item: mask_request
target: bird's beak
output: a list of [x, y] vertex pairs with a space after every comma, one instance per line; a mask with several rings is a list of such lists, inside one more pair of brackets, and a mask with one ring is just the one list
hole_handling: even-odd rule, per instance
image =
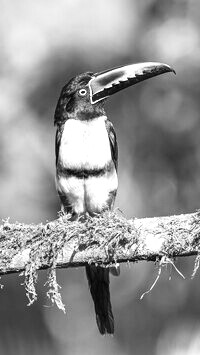
[[89, 81], [90, 95], [91, 103], [94, 104], [97, 102], [106, 98], [123, 89], [133, 85], [139, 82], [161, 74], [168, 72], [176, 72], [169, 65], [161, 63], [151, 62], [147, 62], [145, 63], [132, 64], [115, 68], [98, 73], [94, 74], [94, 77]]

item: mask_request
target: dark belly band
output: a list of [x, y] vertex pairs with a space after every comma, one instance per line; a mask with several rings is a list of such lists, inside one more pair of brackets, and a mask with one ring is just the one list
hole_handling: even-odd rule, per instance
[[59, 176], [72, 177], [76, 177], [82, 179], [86, 179], [90, 177], [97, 177], [102, 176], [107, 173], [112, 172], [114, 168], [114, 163], [111, 161], [102, 168], [94, 168], [90, 169], [80, 168], [81, 169], [75, 168], [66, 168], [64, 167], [60, 164], [58, 164], [57, 169], [57, 175]]

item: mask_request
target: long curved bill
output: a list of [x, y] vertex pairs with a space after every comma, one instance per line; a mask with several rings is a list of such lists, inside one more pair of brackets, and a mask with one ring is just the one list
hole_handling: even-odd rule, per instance
[[94, 104], [97, 102], [106, 98], [123, 89], [150, 78], [159, 75], [169, 72], [172, 72], [176, 74], [174, 70], [169, 65], [161, 63], [151, 62], [132, 64], [115, 68], [98, 73], [94, 74], [94, 76], [89, 82], [90, 93], [91, 103]]

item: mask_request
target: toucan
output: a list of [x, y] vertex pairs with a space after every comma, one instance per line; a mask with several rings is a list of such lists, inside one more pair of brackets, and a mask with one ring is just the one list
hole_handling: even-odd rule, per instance
[[[147, 62], [122, 66], [96, 73], [86, 72], [73, 77], [62, 89], [55, 111], [54, 122], [57, 127], [55, 148], [56, 158], [56, 186], [61, 202], [63, 212], [71, 215], [72, 220], [89, 215], [92, 216], [113, 209], [118, 186], [118, 149], [116, 135], [113, 125], [107, 117], [104, 107], [106, 99], [119, 91], [142, 81], [161, 74], [175, 71], [169, 65], [153, 62]], [[90, 290], [94, 303], [97, 324], [101, 334], [114, 334], [114, 321], [110, 299], [109, 282], [109, 268], [90, 264], [85, 267]], [[114, 271], [112, 267], [112, 274], [119, 274], [118, 270]]]

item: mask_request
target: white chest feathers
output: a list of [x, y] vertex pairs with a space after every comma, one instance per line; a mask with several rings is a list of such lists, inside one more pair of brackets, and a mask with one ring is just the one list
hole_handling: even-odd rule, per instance
[[105, 124], [106, 116], [102, 116], [94, 119], [90, 121], [83, 121], [72, 119], [67, 120], [65, 124], [61, 140], [60, 148], [59, 153], [59, 158], [62, 164], [66, 168], [83, 168], [87, 169], [96, 168], [103, 168], [111, 159], [111, 153], [109, 140], [108, 135]]

